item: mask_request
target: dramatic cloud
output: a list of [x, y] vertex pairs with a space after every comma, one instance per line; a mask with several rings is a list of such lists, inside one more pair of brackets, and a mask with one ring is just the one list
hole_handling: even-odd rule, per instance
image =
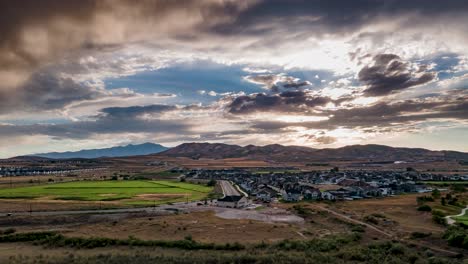
[[330, 98], [310, 95], [306, 92], [302, 91], [286, 91], [279, 94], [271, 95], [262, 94], [262, 93], [252, 95], [236, 97], [228, 107], [230, 113], [237, 114], [247, 114], [260, 111], [283, 112], [306, 112], [312, 108], [318, 106], [322, 106], [332, 101]]
[[39, 4], [35, 1], [25, 0], [20, 4], [3, 0], [0, 4], [1, 15], [0, 20], [0, 76], [4, 80], [2, 87], [13, 87], [27, 80], [32, 71], [72, 51], [113, 50], [129, 43], [157, 38], [166, 39], [179, 39], [190, 38], [194, 32], [200, 31], [213, 25], [230, 21], [237, 13], [246, 8], [250, 4], [233, 1], [206, 0], [202, 1], [171, 1], [147, 0], [135, 2], [127, 0], [99, 1], [88, 0], [71, 3], [57, 0], [44, 0]]
[[[142, 133], [151, 133], [155, 134], [160, 133], [182, 133], [190, 128], [190, 125], [180, 120], [164, 120], [157, 118], [166, 112], [176, 110], [176, 106], [158, 105], [152, 105], [143, 107], [136, 106], [123, 108], [115, 107], [102, 109], [99, 114], [93, 117], [93, 120], [80, 121], [62, 124], [45, 124], [23, 125], [0, 125], [0, 136], [38, 135], [44, 135], [59, 139], [69, 138], [82, 139], [101, 134]], [[145, 118], [145, 115], [151, 115], [153, 118]]]
[[373, 128], [375, 130], [382, 130], [408, 128], [413, 126], [419, 122], [431, 120], [446, 120], [448, 119], [467, 124], [468, 120], [468, 97], [466, 94], [455, 97], [446, 98], [443, 100], [412, 100], [390, 103], [381, 102], [370, 106], [358, 107], [347, 109], [332, 110], [324, 111], [321, 115], [330, 117], [323, 121], [305, 122], [258, 121], [254, 124], [253, 128], [272, 131], [277, 131], [289, 127], [303, 127], [313, 129], [322, 129], [333, 130], [341, 127], [353, 129]]
[[434, 72], [426, 72], [426, 65], [418, 66], [416, 70], [410, 63], [403, 62], [399, 56], [392, 54], [381, 54], [374, 57], [374, 63], [370, 66], [366, 66], [360, 70], [358, 77], [360, 81], [367, 85], [367, 89], [363, 90], [366, 96], [382, 96], [397, 92], [407, 88], [427, 83], [433, 80], [436, 76]]
[[283, 89], [294, 88], [292, 89], [305, 88], [312, 84], [308, 81], [302, 81], [298, 78], [297, 78], [283, 74], [264, 74], [262, 75], [250, 75], [243, 78], [248, 81], [257, 84], [262, 85], [263, 88], [272, 90], [273, 91], [280, 91], [278, 90]]
[[21, 110], [24, 111], [47, 110], [61, 108], [70, 103], [79, 100], [90, 100], [104, 95], [105, 92], [91, 87], [79, 84], [69, 78], [64, 78], [46, 74], [35, 74], [30, 80], [13, 91], [4, 91], [0, 90], [0, 100], [3, 104], [0, 104], [0, 113], [4, 113]]
[[[81, 147], [149, 140], [172, 145], [186, 141], [217, 141], [242, 144], [265, 144], [276, 143], [331, 147], [382, 140], [388, 135], [396, 138], [406, 133], [418, 134], [422, 143], [432, 132], [442, 127], [461, 130], [467, 126], [468, 53], [466, 49], [468, 16], [468, 4], [462, 0], [433, 1], [417, 0], [400, 1], [370, 0], [343, 1], [338, 0], [282, 1], [189, 0], [183, 1], [149, 0], [136, 1], [126, 0], [41, 1], [25, 0], [20, 2], [0, 0], [0, 146], [0, 157], [28, 153], [28, 146], [34, 146], [35, 152], [45, 152], [63, 142]], [[459, 150], [468, 150], [460, 145]]]

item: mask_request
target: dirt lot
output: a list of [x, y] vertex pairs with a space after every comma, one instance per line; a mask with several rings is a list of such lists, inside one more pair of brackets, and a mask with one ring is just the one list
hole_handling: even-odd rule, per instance
[[116, 238], [126, 238], [131, 235], [141, 239], [150, 240], [178, 240], [190, 235], [197, 241], [225, 243], [223, 242], [236, 242], [249, 243], [263, 241], [272, 241], [284, 239], [299, 239], [303, 238], [297, 232], [300, 228], [299, 226], [282, 223], [267, 223], [258, 221], [243, 219], [223, 219], [218, 217], [212, 212], [193, 212], [195, 213], [152, 217], [143, 217], [131, 218], [118, 221], [92, 224], [83, 225], [74, 228], [65, 234], [71, 236], [98, 236]]

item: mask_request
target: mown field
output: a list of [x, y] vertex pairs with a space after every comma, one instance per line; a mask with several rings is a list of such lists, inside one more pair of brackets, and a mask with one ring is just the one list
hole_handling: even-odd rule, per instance
[[464, 224], [468, 225], [468, 211], [466, 211], [466, 213], [462, 216], [456, 217], [454, 217], [452, 218], [458, 222], [464, 223]]
[[144, 205], [159, 204], [171, 202], [175, 202], [199, 200], [204, 198], [212, 191], [212, 187], [205, 186], [194, 184], [171, 181], [127, 180], [129, 181], [82, 181], [51, 184], [29, 187], [25, 187], [6, 189], [0, 190], [0, 198], [7, 199], [25, 199], [48, 200], [63, 200], [86, 201], [119, 201], [125, 204], [139, 204]]

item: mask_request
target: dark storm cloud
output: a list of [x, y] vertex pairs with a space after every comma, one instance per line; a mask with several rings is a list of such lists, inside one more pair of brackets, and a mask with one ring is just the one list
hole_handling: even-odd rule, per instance
[[402, 61], [399, 56], [392, 54], [381, 54], [374, 57], [374, 61], [373, 65], [363, 67], [358, 74], [359, 81], [360, 81], [368, 86], [364, 91], [364, 95], [369, 96], [382, 96], [397, 92], [411, 87], [427, 83], [435, 79], [436, 75], [434, 72], [426, 72], [426, 65], [419, 66], [417, 70], [412, 69], [411, 64], [407, 62]]
[[232, 114], [248, 114], [258, 112], [303, 112], [308, 110], [311, 108], [325, 105], [331, 101], [331, 99], [327, 97], [309, 95], [306, 91], [285, 91], [281, 93], [270, 95], [260, 93], [252, 95], [240, 96], [234, 99], [228, 106], [228, 111]]
[[423, 19], [427, 23], [434, 23], [436, 17], [455, 15], [464, 15], [468, 7], [467, 2], [462, 0], [435, 1], [417, 0], [399, 1], [389, 0], [356, 0], [352, 1], [332, 0], [302, 0], [294, 1], [270, 0], [261, 2], [242, 12], [230, 23], [225, 23], [214, 26], [213, 30], [218, 33], [226, 35], [239, 34], [246, 34], [255, 35], [275, 32], [281, 23], [287, 23], [296, 30], [308, 29], [316, 34], [346, 34], [357, 30], [380, 19], [386, 19], [398, 17], [404, 15], [410, 15], [415, 18]]
[[69, 53], [81, 50], [95, 50], [99, 51], [117, 48], [130, 43], [152, 39], [156, 37], [173, 38], [180, 36], [196, 34], [203, 28], [228, 21], [241, 10], [246, 8], [249, 4], [230, 1], [204, 0], [205, 1], [187, 0], [182, 1], [150, 0], [135, 1], [127, 0], [94, 0], [72, 1], [50, 0], [37, 1], [31, 0], [24, 0], [19, 2], [11, 1], [0, 1], [0, 76], [4, 80], [0, 87], [12, 87], [28, 78], [37, 68]]
[[[58, 139], [70, 138], [73, 139], [83, 139], [98, 134], [140, 133], [186, 133], [190, 130], [191, 126], [179, 120], [162, 120], [158, 118], [160, 114], [170, 111], [175, 110], [176, 106], [158, 105], [149, 105], [151, 106], [133, 107], [114, 107], [102, 109], [98, 115], [94, 116], [94, 120], [86, 121], [80, 121], [62, 124], [45, 124], [23, 125], [0, 125], [0, 137], [31, 135], [46, 135]], [[145, 114], [149, 114], [154, 118], [146, 119], [141, 116]]]
[[103, 91], [100, 91], [88, 86], [80, 84], [69, 78], [61, 77], [44, 73], [33, 74], [30, 80], [13, 91], [4, 91], [0, 90], [0, 114], [8, 113], [19, 110], [26, 111], [48, 110], [59, 109], [72, 102], [93, 99], [105, 95]]
[[177, 109], [177, 107], [172, 105], [151, 105], [147, 106], [141, 106], [119, 107], [110, 107], [102, 109], [100, 112], [108, 117], [117, 118], [134, 118], [144, 114], [157, 114]]

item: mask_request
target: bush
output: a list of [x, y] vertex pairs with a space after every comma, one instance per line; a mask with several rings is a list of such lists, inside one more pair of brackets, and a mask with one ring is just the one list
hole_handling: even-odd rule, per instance
[[360, 225], [354, 225], [351, 230], [351, 231], [355, 232], [364, 233], [365, 231], [365, 230], [364, 226]]
[[430, 196], [420, 196], [416, 198], [418, 205], [422, 205], [425, 202], [433, 202], [434, 200], [434, 198]]
[[16, 232], [16, 229], [14, 228], [9, 228], [5, 229], [5, 230], [1, 232], [2, 234], [7, 235], [12, 234]]
[[443, 238], [447, 240], [449, 245], [466, 249], [468, 249], [468, 230], [460, 226], [450, 226], [446, 231], [443, 236]]
[[368, 215], [364, 217], [364, 221], [370, 223], [375, 224], [375, 225], [379, 224], [379, 220], [375, 217], [371, 215]]
[[438, 210], [432, 210], [432, 218], [434, 222], [438, 224], [444, 225], [448, 224], [446, 222], [445, 215], [442, 211]]
[[423, 206], [420, 206], [416, 209], [419, 211], [429, 212], [433, 210], [432, 209], [430, 206], [426, 205], [421, 205]]
[[216, 180], [212, 179], [207, 183], [207, 187], [208, 186], [212, 187], [216, 185]]
[[412, 232], [411, 234], [411, 238], [414, 239], [423, 238], [428, 237], [432, 235], [432, 233], [428, 232], [430, 233], [416, 232]]
[[311, 215], [311, 209], [308, 208], [301, 205], [294, 205], [293, 208], [295, 210], [296, 214], [303, 217], [307, 217], [307, 216]]

